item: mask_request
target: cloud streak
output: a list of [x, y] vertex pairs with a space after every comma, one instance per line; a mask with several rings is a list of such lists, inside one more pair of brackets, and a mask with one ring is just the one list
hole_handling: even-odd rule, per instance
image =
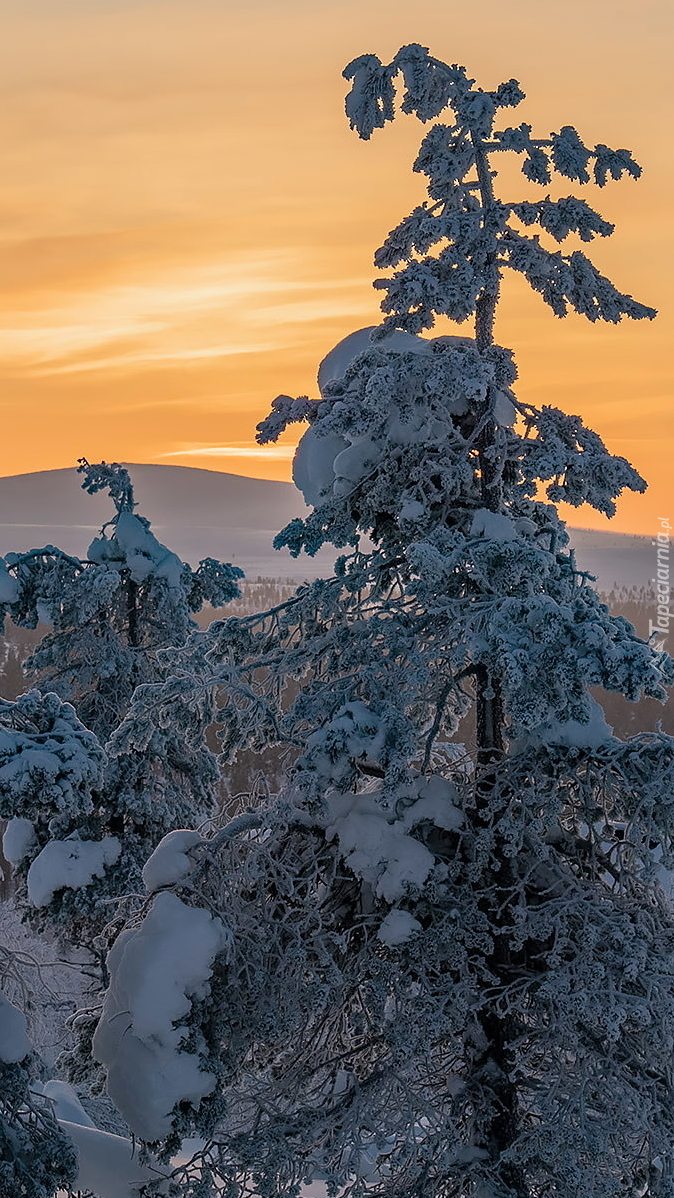
[[243, 445], [204, 446], [196, 448], [182, 449], [163, 453], [159, 455], [162, 459], [176, 457], [233, 458], [263, 459], [290, 461], [294, 458], [295, 446], [276, 446], [262, 447], [251, 443], [248, 447]]
[[[290, 328], [317, 320], [355, 315], [363, 305], [350, 279], [337, 279], [327, 282], [307, 282], [292, 277], [297, 270], [297, 258], [294, 254], [280, 252], [262, 257], [244, 255], [174, 273], [165, 272], [150, 283], [103, 288], [80, 292], [69, 305], [6, 314], [4, 326], [0, 325], [0, 364], [12, 371], [26, 372], [33, 377], [87, 371], [138, 368], [145, 364], [184, 362], [281, 349], [297, 340]], [[317, 298], [297, 298], [307, 291], [313, 294], [320, 292]], [[227, 328], [228, 338], [222, 341], [222, 327]]]

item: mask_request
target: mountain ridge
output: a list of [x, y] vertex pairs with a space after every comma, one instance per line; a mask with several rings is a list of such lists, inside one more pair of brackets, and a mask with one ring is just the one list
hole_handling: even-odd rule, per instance
[[[328, 574], [336, 553], [325, 548], [314, 558], [293, 559], [286, 550], [276, 551], [271, 547], [275, 534], [292, 519], [308, 512], [300, 493], [291, 483], [257, 479], [194, 467], [158, 464], [124, 463], [131, 475], [140, 512], [150, 520], [156, 536], [191, 564], [208, 555], [241, 565], [249, 576], [264, 575], [300, 580]], [[56, 543], [67, 552], [83, 555], [90, 541], [113, 512], [111, 502], [105, 492], [91, 496], [82, 490], [80, 477], [75, 466], [0, 477], [0, 555]], [[649, 586], [656, 565], [652, 537], [567, 526], [579, 567], [596, 575], [600, 589], [606, 591], [615, 586]]]

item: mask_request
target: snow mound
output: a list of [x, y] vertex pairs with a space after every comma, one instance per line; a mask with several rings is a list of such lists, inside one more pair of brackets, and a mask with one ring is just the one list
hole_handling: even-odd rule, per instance
[[[169, 1171], [156, 1164], [140, 1164], [137, 1148], [129, 1139], [102, 1131], [97, 1128], [59, 1118], [59, 1125], [75, 1144], [79, 1158], [78, 1173], [73, 1186], [74, 1191], [89, 1192], [99, 1198], [138, 1198], [142, 1186], [150, 1181], [158, 1182]], [[160, 1183], [157, 1189], [152, 1190], [153, 1194], [170, 1194], [172, 1184], [167, 1181], [166, 1185]]]
[[336, 434], [319, 435], [311, 425], [304, 433], [298, 445], [293, 459], [292, 474], [294, 484], [302, 494], [307, 506], [319, 506], [331, 495], [335, 477], [333, 465], [336, 458], [347, 446], [346, 439]]
[[607, 723], [603, 709], [595, 700], [591, 699], [590, 719], [585, 723], [572, 719], [561, 721], [549, 722], [533, 730], [516, 744], [515, 748], [532, 747], [537, 748], [543, 745], [557, 745], [565, 747], [575, 747], [585, 749], [597, 749], [611, 739], [613, 734], [613, 727]]
[[373, 795], [333, 794], [328, 800], [331, 821], [326, 830], [327, 839], [338, 839], [340, 853], [349, 867], [358, 877], [372, 885], [376, 895], [393, 904], [411, 889], [422, 889], [434, 865], [434, 857], [426, 847], [413, 837], [406, 834], [401, 821], [390, 822], [385, 811]]
[[143, 868], [142, 874], [144, 885], [150, 893], [164, 886], [176, 884], [188, 875], [193, 867], [193, 863], [187, 851], [202, 842], [202, 837], [194, 830], [176, 829], [165, 835], [155, 849]]
[[7, 862], [14, 866], [18, 865], [29, 853], [31, 849], [35, 844], [37, 839], [33, 822], [25, 818], [17, 817], [8, 820], [2, 840], [2, 846], [3, 854]]
[[392, 908], [388, 913], [380, 926], [377, 935], [378, 939], [390, 947], [394, 947], [403, 943], [414, 933], [421, 930], [422, 925], [410, 913], [399, 908]]
[[52, 1103], [55, 1116], [59, 1121], [64, 1120], [70, 1123], [74, 1123], [80, 1126], [94, 1128], [95, 1124], [83, 1107], [75, 1090], [67, 1083], [60, 1080], [52, 1079], [41, 1085], [42, 1092]]
[[0, 993], [0, 1062], [7, 1064], [16, 1064], [32, 1052], [32, 1047], [26, 1031], [27, 1026], [25, 1015]]
[[[311, 426], [305, 432], [297, 448], [293, 462], [293, 481], [302, 494], [308, 506], [318, 506], [333, 494], [346, 494], [375, 466], [382, 454], [382, 447], [366, 437], [350, 442], [338, 434], [330, 433], [322, 435]], [[318, 387], [323, 396], [327, 384], [342, 378], [355, 358], [368, 350], [379, 349], [387, 352], [431, 354], [431, 342], [399, 330], [374, 343], [370, 336], [377, 326], [370, 326], [350, 334], [337, 344], [321, 362], [318, 372]]]
[[322, 395], [327, 384], [343, 377], [347, 369], [358, 355], [374, 348], [389, 352], [431, 354], [431, 341], [403, 331], [397, 331], [374, 343], [371, 337], [377, 326], [370, 326], [351, 333], [341, 340], [326, 356], [319, 365], [317, 382]]
[[[325, 835], [328, 840], [337, 840], [341, 856], [356, 875], [372, 886], [377, 896], [392, 904], [410, 892], [421, 890], [435, 865], [435, 857], [421, 841], [409, 833], [426, 822], [444, 831], [457, 831], [464, 823], [464, 814], [452, 801], [457, 797], [456, 787], [451, 781], [438, 775], [417, 777], [397, 787], [394, 813], [390, 800], [384, 800], [379, 789], [356, 794], [332, 792], [326, 798]], [[361, 736], [366, 718], [377, 722], [368, 729], [375, 742], [380, 738], [379, 720], [363, 703], [353, 703], [341, 710], [358, 714]], [[365, 755], [369, 747], [367, 739], [354, 738], [352, 724], [346, 751], [362, 747]], [[333, 775], [338, 776], [338, 763], [333, 763]], [[321, 731], [323, 735], [334, 725], [334, 721]], [[332, 754], [327, 752], [325, 761], [330, 762]]]
[[131, 577], [137, 583], [142, 583], [151, 575], [164, 578], [171, 589], [179, 589], [183, 564], [179, 557], [160, 543], [150, 530], [147, 520], [123, 509], [119, 514], [114, 526], [114, 534], [110, 537], [103, 536], [93, 540], [88, 551], [89, 560], [117, 570], [128, 569]]
[[64, 840], [50, 840], [32, 862], [27, 875], [27, 885], [30, 902], [36, 907], [46, 906], [58, 890], [66, 888], [75, 889], [88, 885], [95, 878], [103, 878], [106, 866], [114, 864], [120, 856], [121, 846], [117, 838], [108, 836], [99, 841], [82, 840], [75, 834]]
[[147, 1142], [159, 1140], [171, 1130], [171, 1112], [176, 1104], [184, 1101], [196, 1107], [213, 1089], [216, 1077], [203, 1067], [199, 1052], [186, 1051], [181, 1047], [190, 1030], [183, 1021], [190, 1015], [193, 998], [200, 999], [206, 996], [215, 956], [229, 950], [232, 936], [219, 919], [203, 909], [189, 907], [169, 891], [163, 891], [156, 898], [140, 926], [123, 931], [113, 946], [108, 957], [110, 983], [93, 1043], [94, 1057], [107, 1068], [107, 1092], [134, 1133]]
[[448, 831], [458, 830], [463, 824], [464, 818], [463, 812], [453, 804], [452, 800], [456, 797], [456, 788], [451, 782], [438, 776], [432, 776], [418, 783], [417, 791], [419, 798], [404, 811], [400, 821], [401, 825], [406, 831], [425, 821], [429, 821], [439, 828]]
[[[309, 507], [319, 507], [332, 497], [346, 497], [369, 476], [374, 475], [389, 452], [433, 442], [443, 445], [452, 430], [452, 416], [466, 411], [469, 404], [484, 401], [490, 393], [484, 383], [489, 371], [471, 338], [446, 336], [429, 339], [398, 330], [373, 340], [371, 334], [382, 331], [373, 326], [352, 333], [331, 350], [319, 367], [318, 384], [323, 401], [309, 417], [312, 422], [299, 443], [293, 463], [293, 479]], [[386, 421], [364, 398], [361, 423], [354, 419], [349, 406], [362, 383], [353, 377], [344, 392], [334, 386], [363, 354], [386, 355], [378, 360], [381, 375], [390, 374], [387, 384], [391, 401]], [[438, 386], [438, 370], [448, 369], [452, 354], [445, 351], [459, 351], [455, 368], [464, 363], [463, 386], [445, 395], [444, 403], [438, 407], [428, 397]], [[517, 413], [507, 393], [497, 389], [493, 395], [492, 412], [498, 424], [512, 425]], [[404, 519], [423, 518], [423, 513], [406, 506]]]
[[483, 536], [487, 539], [497, 541], [507, 541], [517, 539], [517, 531], [513, 522], [507, 516], [485, 509], [478, 509], [474, 514], [470, 530], [472, 536]]

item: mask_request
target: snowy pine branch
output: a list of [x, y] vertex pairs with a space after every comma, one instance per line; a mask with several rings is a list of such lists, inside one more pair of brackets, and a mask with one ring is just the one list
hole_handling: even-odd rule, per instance
[[94, 494], [101, 490], [107, 489], [108, 493], [114, 504], [118, 514], [124, 511], [132, 512], [135, 506], [133, 486], [127, 470], [116, 463], [109, 464], [105, 462], [90, 464], [86, 458], [79, 459], [78, 472], [84, 474], [84, 480], [81, 485], [89, 494]]
[[[493, 195], [491, 156], [505, 151], [524, 155], [522, 171], [530, 181], [545, 187], [555, 173], [583, 184], [590, 183], [589, 166], [594, 163], [594, 182], [603, 187], [609, 174], [616, 180], [626, 173], [637, 179], [642, 171], [627, 150], [611, 150], [603, 144], [589, 150], [571, 125], [545, 138], [531, 138], [531, 125], [493, 129], [498, 108], [518, 105], [525, 97], [514, 79], [492, 92], [475, 89], [464, 68], [443, 64], [420, 46], [404, 47], [386, 67], [372, 54], [353, 61], [343, 73], [354, 82], [346, 104], [351, 125], [365, 138], [395, 116], [395, 78], [401, 72], [403, 79], [401, 110], [428, 122], [449, 106], [456, 123], [434, 125], [424, 138], [413, 169], [427, 175], [432, 207], [420, 206], [391, 233], [374, 259], [379, 267], [408, 263], [391, 278], [377, 280], [375, 285], [388, 292], [382, 304], [387, 329], [401, 328], [415, 334], [431, 327], [437, 315], [461, 322], [475, 314], [480, 321], [480, 308], [495, 291], [504, 265], [523, 274], [559, 316], [569, 307], [591, 320], [652, 319], [656, 311], [619, 292], [582, 254], [574, 253], [565, 258], [544, 249], [537, 240], [523, 239], [508, 221], [513, 214], [528, 224], [536, 222], [559, 243], [574, 232], [584, 241], [613, 233], [613, 227], [577, 197], [504, 205]], [[425, 256], [434, 244], [441, 247], [433, 258]]]

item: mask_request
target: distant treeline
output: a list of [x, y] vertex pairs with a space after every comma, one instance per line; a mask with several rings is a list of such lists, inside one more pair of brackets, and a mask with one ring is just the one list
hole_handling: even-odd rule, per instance
[[[623, 696], [595, 689], [593, 693], [603, 706], [609, 723], [619, 737], [624, 738], [639, 732], [653, 730], [659, 720], [664, 731], [674, 735], [674, 706], [670, 700], [664, 706], [653, 699], [645, 699], [638, 703], [629, 703]], [[222, 609], [199, 613], [200, 626], [207, 626], [212, 619], [239, 616], [265, 611], [292, 598], [298, 583], [287, 578], [259, 577], [245, 580], [241, 583], [242, 596]], [[4, 638], [0, 639], [0, 693], [10, 700], [29, 688], [20, 665], [47, 630], [43, 625], [32, 631], [15, 627], [8, 619]], [[651, 587], [620, 587], [600, 595], [613, 614], [623, 616], [633, 624], [639, 635], [646, 639], [650, 622], [654, 617], [655, 601]], [[254, 768], [252, 757], [250, 761], [239, 760], [236, 768], [232, 767], [230, 783], [235, 787], [247, 788], [250, 784], [250, 771]], [[461, 739], [470, 739], [470, 729], [462, 729]]]
[[202, 611], [198, 617], [200, 625], [206, 626], [214, 616], [218, 618], [226, 618], [230, 616], [242, 616], [266, 611], [285, 602], [293, 596], [299, 583], [293, 579], [259, 576], [255, 579], [245, 578], [239, 585], [242, 593], [241, 598], [230, 601], [225, 608], [217, 612]]

